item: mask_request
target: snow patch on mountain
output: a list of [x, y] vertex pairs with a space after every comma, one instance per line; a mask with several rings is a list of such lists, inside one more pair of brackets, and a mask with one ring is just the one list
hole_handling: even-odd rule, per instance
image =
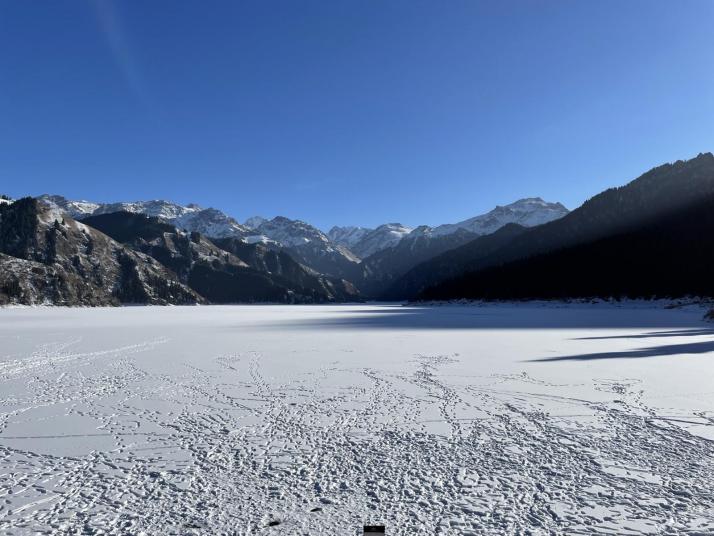
[[243, 241], [249, 244], [254, 244], [259, 243], [265, 245], [281, 246], [280, 244], [274, 240], [271, 239], [264, 235], [250, 235], [242, 238]]

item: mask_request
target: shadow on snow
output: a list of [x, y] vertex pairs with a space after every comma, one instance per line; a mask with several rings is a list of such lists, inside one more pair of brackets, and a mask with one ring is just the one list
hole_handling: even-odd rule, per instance
[[[714, 328], [702, 328], [701, 312], [674, 313], [663, 309], [642, 307], [611, 307], [607, 308], [584, 305], [557, 306], [547, 305], [511, 304], [507, 305], [467, 306], [420, 306], [380, 305], [373, 308], [362, 308], [349, 306], [334, 308], [328, 316], [318, 310], [298, 320], [278, 321], [263, 326], [272, 329], [447, 329], [477, 330], [482, 329], [602, 329], [607, 328], [660, 330], [661, 336], [671, 336], [714, 333]], [[632, 335], [618, 334], [614, 337], [635, 338], [652, 336], [638, 333]]]

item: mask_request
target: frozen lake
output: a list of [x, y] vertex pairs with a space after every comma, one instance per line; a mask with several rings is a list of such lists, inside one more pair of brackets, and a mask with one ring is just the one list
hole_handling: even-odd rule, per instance
[[604, 305], [541, 306], [535, 304], [476, 307], [324, 306], [254, 306], [88, 309], [0, 309], [0, 534], [55, 533], [178, 534], [361, 534], [362, 524], [387, 524], [387, 534], [501, 534], [505, 533], [642, 534], [669, 532], [714, 533], [714, 325], [701, 322], [702, 311]]

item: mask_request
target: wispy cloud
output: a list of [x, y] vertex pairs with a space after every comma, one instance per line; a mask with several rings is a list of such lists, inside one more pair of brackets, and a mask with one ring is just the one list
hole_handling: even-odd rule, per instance
[[125, 30], [121, 16], [113, 0], [89, 0], [94, 9], [100, 29], [105, 37], [115, 62], [131, 92], [140, 100], [146, 102], [147, 98], [144, 81], [140, 73]]

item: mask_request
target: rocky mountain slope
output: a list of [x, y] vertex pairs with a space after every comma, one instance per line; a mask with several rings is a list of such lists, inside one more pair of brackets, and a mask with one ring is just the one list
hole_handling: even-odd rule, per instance
[[[297, 263], [285, 254], [269, 251], [262, 246], [244, 243], [236, 238], [215, 239], [217, 244], [197, 232], [183, 232], [157, 218], [126, 212], [114, 212], [87, 217], [83, 221], [132, 248], [150, 256], [176, 273], [179, 279], [212, 303], [259, 302], [304, 303], [319, 303], [347, 299], [347, 292], [334, 282], [322, 279]], [[248, 257], [253, 262], [245, 262], [239, 255]]]
[[257, 241], [262, 237], [267, 237], [272, 240], [275, 245], [282, 247], [297, 261], [320, 273], [335, 277], [352, 281], [359, 272], [358, 264], [360, 260], [350, 250], [342, 246], [334, 244], [322, 231], [302, 221], [281, 217], [277, 217], [261, 223], [257, 228], [253, 229], [253, 235], [246, 237], [247, 241]]
[[24, 198], [9, 204], [0, 204], [0, 303], [4, 304], [113, 305], [123, 303], [186, 304], [204, 302], [203, 298], [179, 281], [171, 271], [150, 257], [125, 247], [104, 234], [65, 215], [31, 198]]
[[315, 301], [331, 301], [340, 302], [361, 300], [360, 293], [352, 283], [340, 278], [327, 276], [298, 263], [286, 250], [267, 247], [262, 244], [250, 244], [240, 239], [232, 238], [212, 239], [217, 246], [238, 256], [254, 269], [269, 274], [274, 278], [278, 278], [288, 288], [295, 287], [309, 290], [316, 294]]
[[122, 212], [136, 213], [158, 218], [181, 230], [196, 232], [213, 239], [224, 238], [240, 238], [249, 243], [263, 244], [274, 249], [286, 249], [298, 262], [330, 277], [351, 279], [358, 273], [356, 265], [360, 259], [348, 249], [334, 243], [321, 231], [302, 221], [279, 217], [269, 220], [259, 217], [250, 218], [246, 225], [242, 225], [233, 218], [216, 209], [210, 208], [202, 208], [195, 204], [183, 205], [161, 200], [134, 202], [104, 203], [96, 203], [85, 201], [72, 201], [58, 195], [42, 195], [38, 199], [56, 209], [74, 218], [82, 220], [92, 216]]

